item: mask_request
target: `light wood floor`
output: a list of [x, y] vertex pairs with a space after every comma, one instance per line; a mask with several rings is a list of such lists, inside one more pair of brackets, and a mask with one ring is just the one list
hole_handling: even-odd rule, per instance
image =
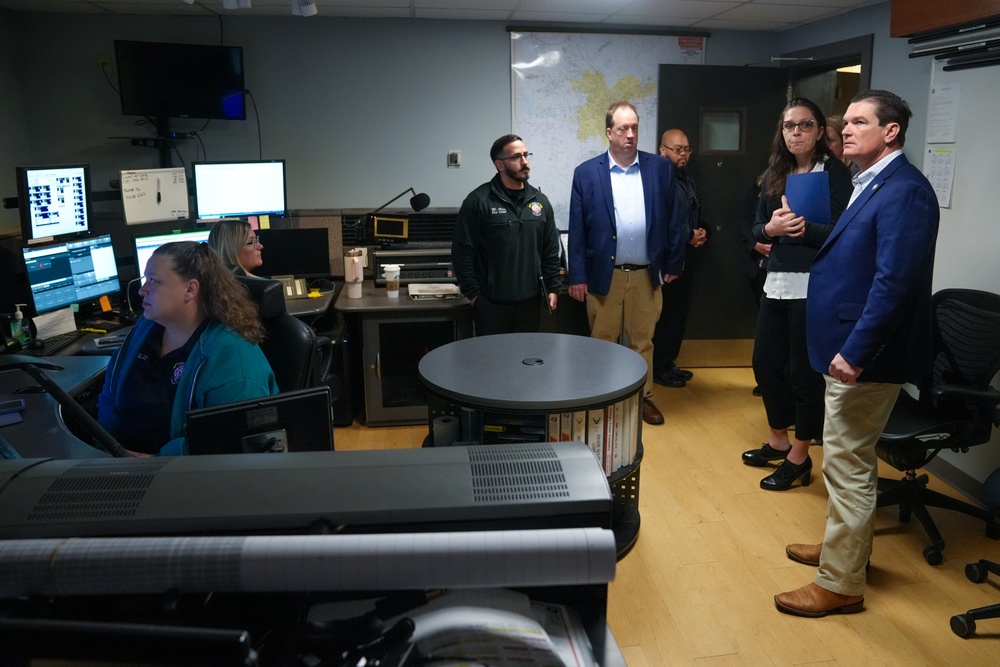
[[[925, 538], [916, 521], [900, 526], [895, 509], [880, 510], [864, 613], [807, 620], [780, 614], [774, 609], [773, 594], [809, 583], [815, 570], [786, 559], [783, 547], [790, 542], [820, 542], [827, 494], [820, 474], [822, 447], [813, 447], [814, 472], [811, 486], [778, 493], [760, 490], [757, 482], [769, 471], [743, 466], [739, 454], [766, 439], [766, 423], [760, 399], [752, 396], [752, 371], [747, 368], [695, 369], [696, 377], [683, 389], [656, 388], [655, 401], [667, 418], [664, 426], [643, 428], [644, 457], [640, 477], [641, 530], [633, 550], [620, 561], [609, 594], [608, 621], [630, 667], [762, 665], [958, 665], [968, 667], [1000, 665], [1000, 619], [979, 621], [977, 635], [964, 640], [950, 632], [949, 617], [975, 607], [1000, 602], [1000, 586], [994, 576], [979, 586], [965, 579], [964, 564], [983, 558], [1000, 559], [1000, 543], [985, 537], [982, 523], [956, 513], [932, 510], [946, 539], [945, 562], [933, 568], [921, 556]], [[426, 433], [426, 427], [367, 428], [356, 425], [334, 431], [337, 450], [418, 447]], [[934, 479], [931, 487], [949, 493], [949, 488]], [[899, 477], [897, 472], [885, 466], [882, 476]]]

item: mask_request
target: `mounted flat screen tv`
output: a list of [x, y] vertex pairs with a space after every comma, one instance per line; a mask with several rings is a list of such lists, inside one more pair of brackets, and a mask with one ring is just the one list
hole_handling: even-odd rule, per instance
[[115, 46], [122, 114], [158, 118], [182, 118], [246, 120], [244, 85], [243, 52], [242, 47], [115, 40]]

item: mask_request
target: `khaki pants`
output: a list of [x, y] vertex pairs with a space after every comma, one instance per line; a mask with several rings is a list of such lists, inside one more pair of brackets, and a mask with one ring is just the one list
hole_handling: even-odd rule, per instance
[[653, 386], [653, 335], [662, 307], [662, 296], [659, 288], [653, 288], [648, 270], [624, 271], [615, 268], [608, 294], [603, 296], [589, 293], [586, 299], [587, 311], [592, 337], [612, 342], [618, 342], [623, 332], [627, 337], [630, 348], [642, 356], [648, 365], [643, 396], [651, 397]]
[[877, 460], [875, 446], [893, 408], [901, 385], [884, 383], [846, 384], [825, 375], [826, 386], [823, 437], [823, 473], [829, 495], [825, 532], [819, 567], [814, 581], [817, 585], [836, 593], [852, 596], [863, 595], [866, 582], [866, 565], [872, 551], [877, 493]]

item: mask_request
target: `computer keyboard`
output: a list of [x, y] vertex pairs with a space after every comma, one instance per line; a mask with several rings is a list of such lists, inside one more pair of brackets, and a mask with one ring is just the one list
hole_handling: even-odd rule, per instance
[[75, 330], [68, 332], [48, 337], [40, 340], [43, 344], [41, 348], [34, 348], [30, 347], [21, 352], [29, 356], [51, 356], [84, 336], [84, 332]]

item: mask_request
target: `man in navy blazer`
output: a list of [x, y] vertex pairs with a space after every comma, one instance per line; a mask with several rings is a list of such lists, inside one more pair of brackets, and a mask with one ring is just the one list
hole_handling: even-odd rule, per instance
[[634, 106], [625, 100], [611, 104], [605, 119], [609, 151], [579, 165], [574, 172], [569, 218], [569, 295], [586, 302], [592, 337], [617, 342], [624, 330], [631, 347], [647, 361], [647, 374], [644, 390], [643, 420], [651, 424], [663, 424], [663, 416], [653, 403], [652, 337], [662, 306], [660, 286], [675, 279], [683, 270], [688, 231], [675, 206], [675, 181], [671, 162], [637, 149], [639, 118]]
[[814, 617], [835, 613], [853, 613], [863, 610], [867, 565], [872, 549], [877, 489], [877, 462], [875, 446], [893, 408], [901, 383], [918, 379], [930, 366], [932, 272], [939, 217], [936, 195], [924, 175], [901, 152], [911, 112], [905, 101], [889, 91], [869, 90], [855, 97], [845, 113], [844, 152], [860, 167], [851, 201], [815, 258], [810, 275], [807, 299], [807, 341], [812, 366], [826, 377], [823, 472], [829, 494], [824, 541], [819, 545], [791, 544], [785, 550], [790, 559], [819, 567], [812, 584], [774, 597], [779, 610], [789, 614]]

